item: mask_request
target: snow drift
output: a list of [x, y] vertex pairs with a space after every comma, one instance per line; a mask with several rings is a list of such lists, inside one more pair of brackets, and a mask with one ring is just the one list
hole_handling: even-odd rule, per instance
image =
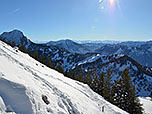
[[[56, 71], [51, 69], [47, 67], [30, 57], [30, 56], [19, 51], [15, 48], [12, 48], [6, 44], [0, 41], [0, 113], [5, 114], [9, 113], [18, 114], [18, 113], [23, 114], [103, 114], [126, 114], [126, 112], [109, 103], [102, 97], [95, 93], [86, 85], [77, 81], [75, 81], [65, 77], [61, 74]], [[45, 96], [44, 98], [41, 96]], [[48, 103], [45, 102], [48, 101]]]

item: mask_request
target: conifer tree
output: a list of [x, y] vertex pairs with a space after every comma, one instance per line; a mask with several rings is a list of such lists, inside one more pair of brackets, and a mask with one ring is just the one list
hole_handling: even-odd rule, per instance
[[103, 96], [104, 86], [104, 77], [105, 77], [103, 72], [102, 72], [99, 78], [99, 92], [98, 93], [102, 96]]
[[58, 72], [63, 73], [64, 73], [64, 69], [62, 67], [60, 62], [58, 62], [56, 69]]
[[7, 44], [11, 46], [11, 41], [9, 41], [11, 40], [7, 41]]
[[66, 69], [65, 73], [64, 71], [64, 76], [71, 78], [70, 76], [70, 72]]
[[83, 76], [82, 71], [79, 71], [76, 78], [77, 81], [83, 82]]
[[122, 96], [123, 92], [123, 88], [121, 86], [121, 79], [119, 80], [115, 80], [114, 82], [116, 83], [114, 83], [112, 88], [113, 92], [112, 90], [112, 96], [113, 98], [112, 103], [120, 108], [124, 106], [123, 105], [124, 100], [122, 98], [123, 94]]
[[137, 97], [137, 93], [135, 89], [135, 86], [133, 86], [132, 91], [130, 93], [129, 99], [130, 97], [129, 102], [130, 100], [129, 107], [129, 111], [128, 112], [132, 114], [143, 114], [142, 110], [143, 112], [142, 104], [140, 102], [139, 98]]
[[90, 87], [90, 85], [92, 81], [92, 75], [90, 70], [88, 70], [88, 72], [84, 80], [84, 83], [88, 84]]
[[35, 57], [32, 55], [34, 55], [30, 48], [29, 49], [28, 47], [27, 52], [31, 57]]
[[4, 42], [2, 37], [0, 35], [0, 40]]
[[33, 55], [33, 59], [34, 58], [37, 60], [39, 60], [39, 55], [37, 47], [34, 51]]
[[116, 83], [113, 86], [113, 95], [112, 93], [113, 99], [113, 104], [117, 105], [120, 108], [130, 113], [131, 114], [142, 114], [142, 108], [141, 106], [143, 105], [141, 105], [137, 96], [137, 93], [135, 91], [135, 86], [132, 84], [130, 75], [129, 74], [129, 70], [127, 69], [125, 69], [122, 74], [121, 77], [121, 79], [114, 82]]
[[77, 78], [76, 79], [76, 74], [73, 70], [71, 77], [69, 78], [76, 80]]
[[20, 48], [19, 46], [20, 51], [24, 52], [25, 54], [26, 51], [26, 49], [24, 45], [25, 44], [21, 44]]
[[152, 100], [152, 91], [150, 95], [150, 96]]
[[16, 43], [15, 45], [15, 41], [14, 40], [11, 44], [12, 47], [15, 47]]
[[107, 101], [112, 102], [112, 95], [111, 97], [112, 92], [111, 94], [112, 90], [111, 92], [112, 85], [111, 80], [112, 82], [111, 72], [110, 67], [107, 71], [107, 74], [105, 76], [103, 86], [103, 96]]
[[93, 79], [90, 86], [92, 89], [94, 91], [98, 93], [99, 93], [99, 88], [100, 90], [99, 85], [99, 80], [96, 74], [96, 72], [93, 77]]
[[47, 57], [47, 61], [46, 65], [52, 69], [54, 69], [55, 66], [53, 62], [49, 56]]
[[0, 37], [0, 40], [6, 43], [6, 40], [4, 38]]
[[46, 59], [43, 52], [42, 53], [39, 58], [39, 61], [44, 64], [46, 63]]

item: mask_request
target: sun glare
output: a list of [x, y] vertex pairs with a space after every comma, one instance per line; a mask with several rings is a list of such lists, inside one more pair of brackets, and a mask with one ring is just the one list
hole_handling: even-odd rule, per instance
[[100, 7], [100, 9], [104, 10], [105, 9], [109, 9], [113, 11], [114, 9], [118, 8], [120, 11], [121, 9], [120, 5], [119, 0], [99, 0], [99, 4], [101, 4]]
[[115, 0], [109, 0], [110, 6], [114, 6], [114, 4]]

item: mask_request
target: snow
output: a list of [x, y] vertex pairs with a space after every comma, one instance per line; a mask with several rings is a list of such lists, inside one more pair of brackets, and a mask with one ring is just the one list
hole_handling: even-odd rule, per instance
[[2, 98], [0, 96], [0, 113], [5, 113], [3, 112], [7, 109], [6, 108]]
[[68, 39], [56, 41], [51, 41], [45, 44], [48, 46], [53, 46], [51, 45], [55, 46], [66, 49], [67, 50], [70, 52], [75, 53], [86, 53], [91, 51], [91, 50], [82, 44], [79, 44], [71, 40]]
[[151, 46], [148, 50], [147, 48], [148, 51], [152, 52], [152, 48]]
[[[77, 81], [72, 80], [66, 77], [54, 70], [50, 69], [27, 55], [19, 51], [17, 53], [14, 49], [2, 42], [0, 42], [0, 107], [1, 105], [0, 111], [5, 113], [5, 107], [9, 106], [13, 109], [15, 113], [28, 114], [70, 114], [108, 114], [127, 114], [126, 112], [111, 104], [105, 100], [102, 97], [95, 93], [86, 85]], [[47, 105], [42, 99], [42, 95], [46, 95], [50, 104]], [[102, 112], [102, 107], [104, 107], [104, 112]]]
[[[28, 101], [28, 96], [26, 94], [26, 90], [24, 86], [17, 84], [16, 84], [5, 79], [1, 78], [0, 81], [0, 94], [4, 100], [4, 101], [6, 105], [7, 106], [11, 106], [12, 110], [16, 110], [16, 112], [20, 112], [22, 114], [31, 114], [33, 113], [31, 104], [29, 100]], [[21, 108], [18, 108], [19, 107]]]
[[152, 99], [149, 97], [139, 97], [140, 101], [143, 105], [144, 110], [144, 114], [152, 114]]
[[9, 112], [8, 113], [9, 109], [11, 109], [10, 105], [6, 107], [3, 100], [1, 96], [0, 97], [0, 114], [17, 114], [14, 112]]
[[[121, 43], [121, 41], [107, 40], [102, 40], [104, 41], [100, 40], [95, 40], [97, 41], [93, 40], [73, 40], [76, 42], [80, 44], [92, 43], [97, 44], [101, 43], [108, 44], [116, 44]], [[103, 0], [98, 0], [101, 1]]]
[[23, 33], [21, 31], [17, 30], [14, 30], [10, 32], [5, 32], [0, 36], [3, 38], [4, 38], [9, 41], [16, 41], [14, 42], [18, 43], [18, 41], [22, 40], [20, 39], [24, 37]]
[[123, 52], [124, 51], [120, 48], [114, 53], [117, 54], [122, 54]]

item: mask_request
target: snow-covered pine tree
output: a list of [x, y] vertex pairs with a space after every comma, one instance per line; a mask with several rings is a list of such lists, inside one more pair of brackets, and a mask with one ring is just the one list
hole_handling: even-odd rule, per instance
[[99, 88], [100, 90], [99, 85], [99, 79], [97, 77], [96, 72], [94, 75], [90, 86], [94, 92], [99, 93]]
[[120, 80], [114, 80], [115, 83], [113, 84], [112, 89], [112, 99], [113, 97], [112, 103], [120, 108], [124, 106], [123, 105], [124, 100], [122, 98], [123, 95], [122, 95], [124, 91], [123, 90], [121, 82], [121, 78]]

